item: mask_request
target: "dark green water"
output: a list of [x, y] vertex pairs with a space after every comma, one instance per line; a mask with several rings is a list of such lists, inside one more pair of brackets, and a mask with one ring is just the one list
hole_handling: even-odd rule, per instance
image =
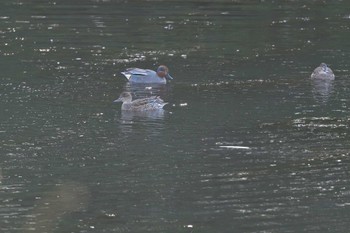
[[[177, 232], [192, 233], [235, 232], [347, 232], [350, 227], [350, 173], [349, 113], [350, 83], [348, 78], [350, 51], [350, 4], [346, 1], [224, 1], [123, 1], [101, 0], [15, 1], [5, 0], [0, 3], [0, 86], [0, 172], [0, 232], [8, 233], [17, 232]], [[148, 88], [127, 85], [120, 72], [128, 67], [155, 68], [160, 64], [166, 64], [175, 80], [166, 86]], [[126, 114], [121, 112], [120, 105], [111, 103], [126, 89], [138, 97], [158, 94], [169, 103], [164, 112], [153, 114]], [[335, 82], [313, 83], [309, 78], [312, 70], [322, 62], [329, 64], [336, 76]]]

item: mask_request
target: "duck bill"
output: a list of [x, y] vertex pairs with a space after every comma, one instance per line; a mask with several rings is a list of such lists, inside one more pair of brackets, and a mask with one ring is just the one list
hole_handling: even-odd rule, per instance
[[165, 76], [165, 77], [170, 80], [173, 80], [173, 77], [168, 74]]
[[121, 98], [119, 98], [115, 100], [114, 99], [113, 103], [122, 102]]

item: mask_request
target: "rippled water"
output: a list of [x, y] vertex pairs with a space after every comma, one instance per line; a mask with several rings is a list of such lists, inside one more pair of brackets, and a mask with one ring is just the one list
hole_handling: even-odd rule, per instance
[[[348, 77], [350, 4], [344, 1], [225, 1], [114, 1], [110, 0], [72, 1], [6, 1], [2, 2], [0, 13], [1, 122], [0, 127], [0, 232], [265, 232], [347, 232], [350, 226], [349, 151], [349, 84]], [[128, 67], [154, 68], [161, 64], [166, 64], [175, 80], [165, 86], [130, 86], [119, 73]], [[159, 95], [169, 103], [163, 111], [148, 113], [124, 113], [114, 101], [123, 90], [131, 91], [136, 98]], [[311, 71], [322, 62], [326, 62], [335, 72], [336, 80], [329, 82], [314, 82], [309, 79]]]

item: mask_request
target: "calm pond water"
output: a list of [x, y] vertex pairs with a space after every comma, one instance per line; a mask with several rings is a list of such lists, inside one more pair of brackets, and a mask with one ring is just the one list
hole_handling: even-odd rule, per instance
[[[350, 170], [349, 116], [350, 82], [348, 77], [350, 52], [350, 5], [348, 1], [257, 0], [243, 1], [151, 1], [76, 0], [72, 1], [6, 0], [1, 2], [0, 17], [1, 120], [0, 125], [0, 231], [5, 233], [20, 232], [143, 232], [226, 233], [237, 232], [347, 232], [350, 227]], [[126, 67], [155, 68], [160, 64], [166, 64], [175, 80], [165, 86], [129, 86], [120, 74]], [[169, 103], [162, 112], [137, 114], [123, 113], [114, 101], [123, 90], [130, 90], [136, 98], [158, 94]], [[309, 79], [312, 70], [322, 62], [328, 63], [337, 76], [334, 82], [313, 82]]]

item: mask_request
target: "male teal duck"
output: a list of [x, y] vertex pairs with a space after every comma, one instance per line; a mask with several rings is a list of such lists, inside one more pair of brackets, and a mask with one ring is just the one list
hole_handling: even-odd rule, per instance
[[321, 63], [319, 67], [315, 68], [312, 74], [311, 73], [311, 77], [312, 79], [327, 80], [334, 80], [335, 78], [335, 76], [333, 72], [325, 63]]
[[165, 84], [167, 83], [167, 79], [173, 79], [169, 74], [169, 68], [164, 65], [160, 65], [156, 71], [150, 70], [151, 69], [130, 68], [123, 72], [121, 72], [126, 78], [130, 83], [137, 83], [141, 84], [144, 83], [148, 84], [152, 83], [159, 84]]
[[120, 94], [119, 98], [113, 101], [114, 102], [122, 102], [122, 104], [121, 109], [127, 111], [142, 111], [159, 110], [163, 108], [167, 103], [162, 100], [159, 96], [154, 96], [147, 98], [139, 99], [132, 101], [132, 96], [130, 92], [124, 92]]

